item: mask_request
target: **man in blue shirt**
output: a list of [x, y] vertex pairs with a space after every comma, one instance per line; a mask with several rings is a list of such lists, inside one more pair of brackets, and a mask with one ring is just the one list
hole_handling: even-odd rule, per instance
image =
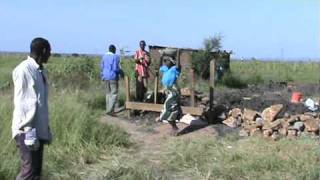
[[109, 48], [109, 52], [108, 52], [104, 55], [103, 56], [101, 60], [101, 79], [105, 82], [106, 86], [106, 113], [107, 115], [116, 116], [116, 114], [114, 110], [117, 99], [118, 93], [118, 82], [120, 73], [122, 72], [120, 68], [120, 56], [116, 54], [116, 48], [114, 45], [110, 45]]

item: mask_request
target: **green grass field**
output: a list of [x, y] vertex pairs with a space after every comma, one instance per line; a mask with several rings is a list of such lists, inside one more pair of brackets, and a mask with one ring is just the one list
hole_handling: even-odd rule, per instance
[[[79, 179], [84, 175], [79, 172], [90, 172], [87, 165], [96, 165], [96, 170], [102, 173], [103, 179], [254, 179], [320, 179], [320, 153], [318, 141], [308, 138], [303, 138], [293, 141], [285, 139], [275, 142], [253, 137], [241, 139], [234, 135], [218, 138], [213, 137], [168, 139], [161, 144], [157, 164], [146, 157], [133, 156], [136, 151], [135, 142], [130, 141], [129, 134], [122, 129], [112, 125], [103, 125], [98, 122], [103, 113], [104, 107], [104, 87], [99, 78], [99, 58], [52, 57], [47, 67], [49, 71], [50, 89], [50, 98], [49, 102], [51, 127], [54, 135], [54, 142], [45, 150], [44, 173], [44, 179]], [[14, 142], [9, 143], [11, 137], [12, 93], [11, 71], [25, 56], [15, 55], [0, 55], [0, 142], [2, 143], [0, 151], [0, 179], [13, 179], [18, 171], [19, 161]], [[231, 62], [232, 76], [246, 83], [259, 83], [272, 81], [290, 81], [300, 83], [319, 83], [319, 64], [310, 62], [302, 63], [269, 62], [251, 61], [249, 62]], [[126, 73], [133, 77], [132, 63], [123, 63], [122, 66]], [[197, 89], [207, 89], [207, 82], [199, 82]], [[120, 82], [120, 100], [123, 101], [123, 82]], [[107, 157], [101, 158], [102, 154]]]
[[245, 62], [235, 61], [231, 62], [231, 69], [235, 76], [240, 77], [248, 81], [253, 83], [258, 82], [266, 82], [271, 80], [274, 81], [280, 81], [302, 83], [320, 83], [320, 63], [314, 62], [294, 62], [290, 63], [286, 62], [273, 62], [253, 61]]
[[[96, 61], [90, 61], [80, 58], [76, 59], [52, 58], [51, 62], [48, 66], [50, 73], [49, 77], [51, 81], [50, 95], [49, 100], [51, 128], [54, 135], [54, 140], [53, 144], [46, 148], [44, 169], [46, 178], [55, 179], [78, 179], [79, 174], [72, 171], [78, 166], [82, 166], [89, 162], [94, 163], [97, 159], [102, 151], [118, 147], [128, 147], [131, 143], [128, 138], [129, 136], [126, 132], [114, 126], [103, 126], [97, 121], [103, 112], [104, 106], [104, 92], [103, 87], [98, 81], [93, 79], [97, 79], [95, 72]], [[0, 99], [0, 140], [3, 144], [0, 156], [0, 179], [12, 179], [17, 172], [19, 164], [16, 149], [13, 142], [5, 146], [10, 141], [11, 135], [11, 120], [13, 107], [12, 100], [12, 93], [11, 70], [25, 57], [17, 56], [1, 56], [0, 61], [0, 70], [1, 74], [0, 78], [2, 87]], [[89, 87], [89, 83], [95, 84]]]

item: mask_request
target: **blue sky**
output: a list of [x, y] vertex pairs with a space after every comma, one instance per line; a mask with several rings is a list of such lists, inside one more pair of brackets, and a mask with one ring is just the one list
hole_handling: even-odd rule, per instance
[[95, 53], [102, 54], [110, 43], [133, 51], [137, 48], [140, 39], [145, 39], [147, 44], [180, 47], [200, 48], [204, 38], [216, 34], [223, 34], [223, 48], [234, 52], [234, 57], [279, 58], [291, 59], [308, 58], [320, 58], [320, 0], [182, 0], [163, 0], [159, 1], [143, 0], [119, 0], [115, 1], [107, 0], [92, 0], [88, 1], [80, 0], [49, 0], [45, 1], [35, 0], [0, 0], [0, 51], [28, 51], [30, 41], [37, 36], [42, 36], [48, 39], [52, 45], [53, 52], [80, 53]]

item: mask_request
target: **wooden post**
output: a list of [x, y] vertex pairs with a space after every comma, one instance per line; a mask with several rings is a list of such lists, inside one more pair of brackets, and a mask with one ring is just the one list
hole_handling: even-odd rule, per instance
[[195, 107], [195, 80], [194, 69], [191, 68], [190, 73], [191, 86], [190, 91], [190, 97], [191, 95], [190, 100], [190, 105], [191, 107]]
[[155, 70], [156, 74], [155, 72], [155, 77], [154, 92], [154, 104], [157, 104], [157, 100], [159, 87], [159, 70], [161, 67], [163, 63], [163, 56], [164, 55], [160, 54], [160, 60], [159, 64], [158, 69]]
[[[125, 76], [125, 90], [126, 102], [130, 102], [130, 78], [127, 76]], [[130, 109], [127, 109], [127, 113], [129, 120], [130, 118]]]
[[[318, 62], [318, 67], [319, 65], [318, 73], [320, 70], [320, 62]], [[320, 72], [319, 74], [319, 86], [320, 84]], [[319, 97], [318, 103], [320, 104], [320, 99]], [[320, 96], [320, 94], [317, 95]], [[320, 93], [320, 92], [319, 91], [319, 93]]]
[[154, 104], [157, 104], [158, 91], [158, 87], [159, 75], [157, 74], [159, 74], [157, 71], [155, 76], [154, 83]]
[[[317, 70], [319, 70], [318, 73], [320, 70], [320, 62], [318, 62], [319, 69]], [[320, 83], [320, 72], [319, 74], [319, 85]], [[319, 101], [320, 103], [320, 100]]]
[[214, 93], [215, 81], [214, 83], [215, 79], [215, 59], [214, 59], [210, 61], [210, 108], [209, 117], [209, 121], [212, 122], [214, 121], [213, 117], [214, 109]]
[[181, 64], [180, 63], [180, 49], [178, 47], [177, 52], [177, 64], [179, 68]]

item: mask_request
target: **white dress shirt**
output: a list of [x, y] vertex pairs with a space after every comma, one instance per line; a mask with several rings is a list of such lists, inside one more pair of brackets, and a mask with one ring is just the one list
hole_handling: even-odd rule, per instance
[[36, 128], [37, 137], [42, 140], [51, 141], [51, 135], [49, 127], [48, 102], [48, 89], [47, 76], [45, 71], [40, 69], [40, 67], [34, 59], [29, 57], [19, 64], [13, 71], [12, 75], [14, 86], [14, 108], [12, 124], [12, 135], [13, 139], [17, 134], [23, 133], [23, 128], [27, 126], [30, 127]]

